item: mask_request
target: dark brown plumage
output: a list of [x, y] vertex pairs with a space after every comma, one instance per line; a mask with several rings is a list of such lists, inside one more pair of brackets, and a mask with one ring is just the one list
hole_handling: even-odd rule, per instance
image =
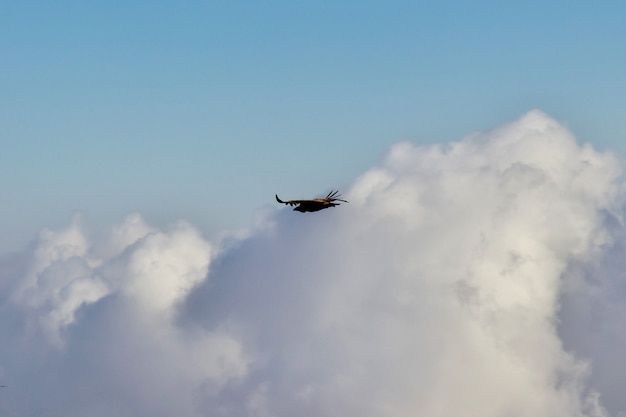
[[348, 203], [348, 201], [337, 198], [341, 196], [337, 191], [330, 191], [326, 197], [322, 198], [317, 198], [310, 200], [295, 200], [283, 201], [276, 195], [277, 202], [288, 205], [293, 206], [297, 206], [292, 210], [302, 212], [313, 212], [336, 206], [341, 204], [335, 202], [338, 201]]

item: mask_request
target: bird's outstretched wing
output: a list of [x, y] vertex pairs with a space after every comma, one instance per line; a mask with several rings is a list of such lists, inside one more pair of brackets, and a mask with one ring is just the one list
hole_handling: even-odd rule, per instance
[[277, 194], [275, 196], [278, 203], [280, 203], [292, 206], [301, 204], [311, 200], [292, 200], [284, 201], [279, 198]]
[[337, 194], [340, 192], [337, 190], [333, 191], [331, 190], [325, 198], [328, 202], [339, 201], [345, 202], [348, 203], [348, 201], [338, 198], [341, 197], [341, 194]]

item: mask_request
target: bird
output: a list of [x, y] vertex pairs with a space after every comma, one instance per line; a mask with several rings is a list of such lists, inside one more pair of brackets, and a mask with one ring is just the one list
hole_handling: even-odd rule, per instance
[[342, 196], [336, 191], [331, 191], [323, 198], [317, 198], [309, 200], [294, 200], [284, 201], [279, 198], [277, 194], [275, 196], [278, 203], [285, 204], [291, 206], [295, 206], [294, 211], [305, 212], [313, 212], [340, 205], [337, 201], [348, 203], [348, 201], [338, 198]]

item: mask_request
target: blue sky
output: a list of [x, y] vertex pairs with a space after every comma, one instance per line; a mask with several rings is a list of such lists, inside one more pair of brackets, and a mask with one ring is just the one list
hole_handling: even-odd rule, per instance
[[[109, 1], [1, 2], [0, 15], [0, 371], [0, 415], [129, 416], [279, 416], [482, 415], [625, 417], [626, 283], [624, 279], [626, 130], [626, 3], [569, 1], [304, 1], [140, 2]], [[274, 193], [285, 199], [322, 195], [337, 187], [351, 203], [315, 214], [300, 214], [276, 203]], [[244, 228], [247, 232], [219, 240], [221, 232]]]
[[622, 155], [626, 149], [625, 97], [626, 93], [626, 4], [617, 1], [600, 3], [555, 1], [541, 2], [464, 1], [224, 2], [61, 2], [4, 2], [0, 8], [0, 46], [2, 65], [0, 76], [0, 170], [2, 251], [20, 249], [41, 227], [65, 224], [75, 211], [82, 212], [90, 225], [109, 225], [135, 210], [157, 225], [186, 218], [207, 233], [250, 225], [257, 209], [273, 204], [274, 192], [289, 199], [314, 196], [334, 187], [345, 187], [380, 158], [392, 143], [408, 139], [418, 143], [448, 142], [518, 117], [536, 107], [569, 126], [580, 140]]

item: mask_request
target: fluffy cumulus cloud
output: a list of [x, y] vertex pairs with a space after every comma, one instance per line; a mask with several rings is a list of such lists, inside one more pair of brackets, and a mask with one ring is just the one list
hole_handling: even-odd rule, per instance
[[349, 205], [306, 215], [279, 208], [269, 213], [260, 225], [242, 237], [209, 242], [191, 225], [181, 222], [163, 231], [146, 224], [139, 215], [130, 216], [104, 239], [93, 239], [77, 217], [65, 230], [44, 230], [24, 253], [0, 258], [0, 334], [0, 382], [11, 385], [0, 393], [1, 415], [91, 416], [316, 416], [402, 417], [415, 416], [621, 416], [626, 410], [621, 390], [626, 384], [625, 278], [622, 252], [626, 249], [620, 164], [613, 156], [578, 143], [566, 128], [542, 113], [534, 110], [510, 124], [445, 145], [419, 146], [408, 142], [394, 145], [379, 165], [367, 171], [344, 191]]

